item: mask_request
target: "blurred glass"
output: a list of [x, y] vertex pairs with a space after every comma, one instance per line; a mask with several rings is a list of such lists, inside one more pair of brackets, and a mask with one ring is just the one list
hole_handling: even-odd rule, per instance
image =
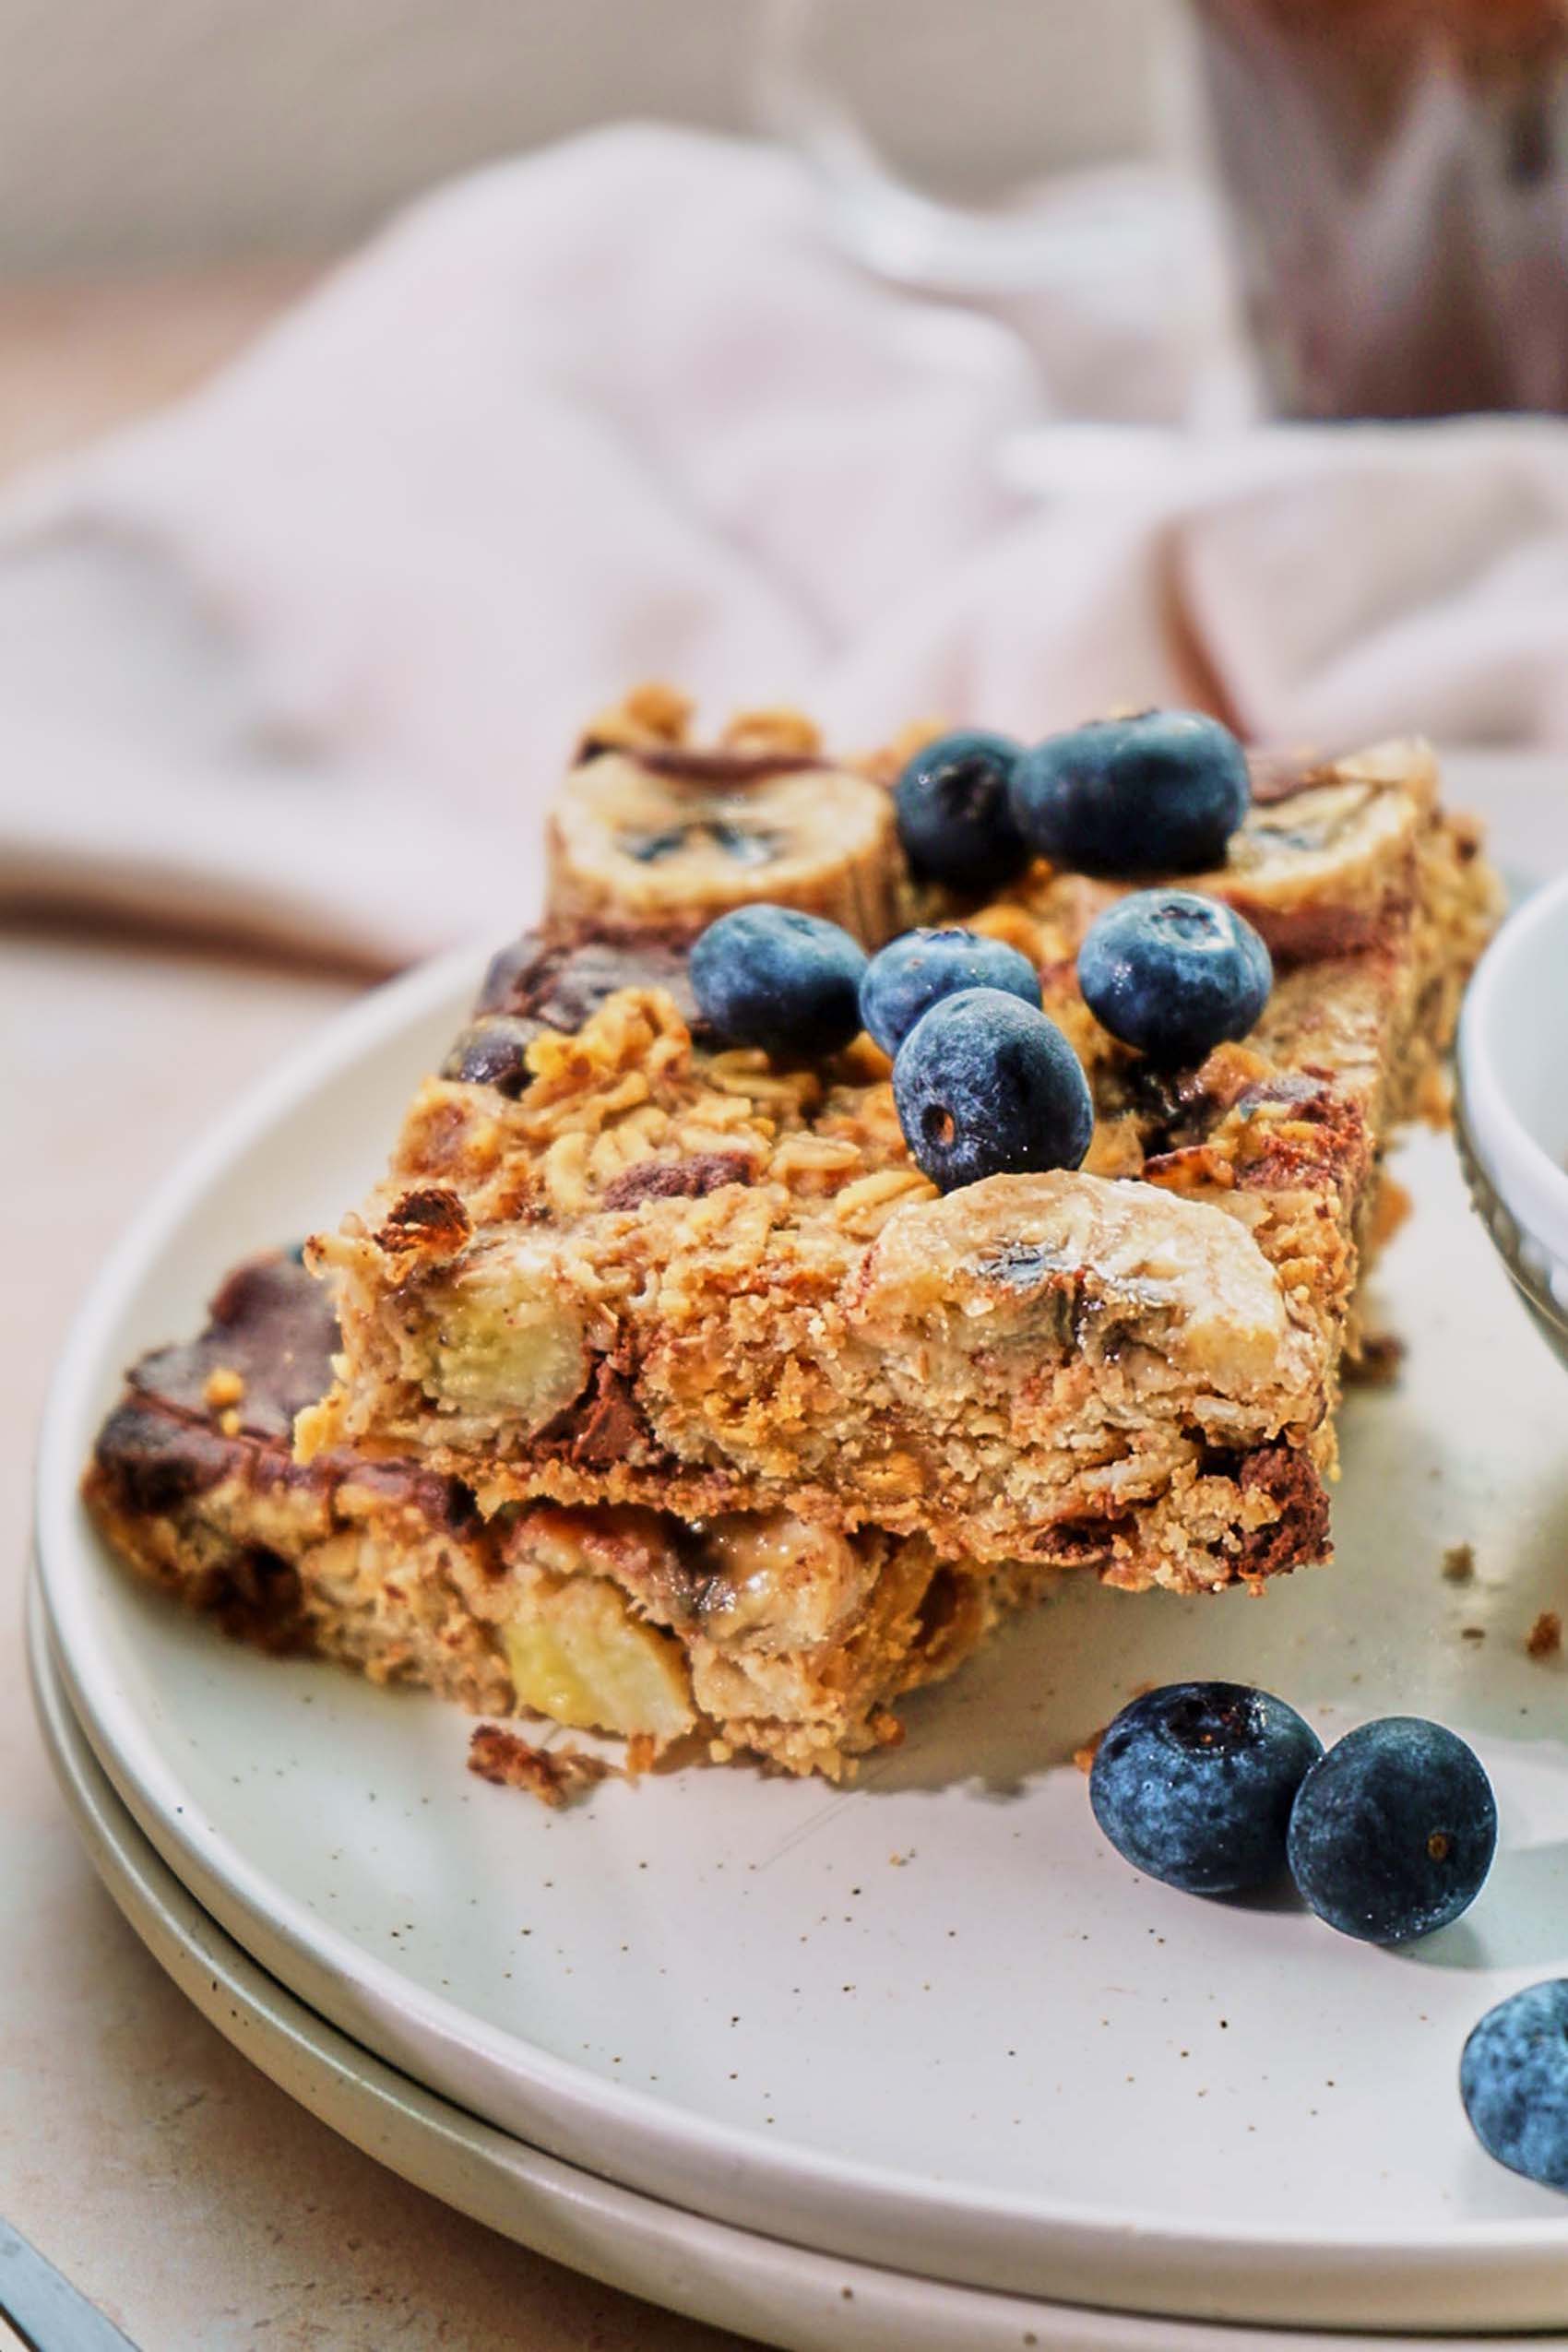
[[1199, 60], [1219, 174], [1228, 193], [1241, 291], [1269, 398], [1279, 412], [1296, 417], [1414, 417], [1491, 410], [1568, 410], [1568, 0], [1194, 0]]
[[[1164, 0], [767, 0], [761, 71], [761, 103], [767, 124], [803, 154], [824, 184], [840, 237], [861, 260], [899, 282], [957, 294], [1025, 294], [1047, 284], [1146, 267], [1161, 231], [1159, 207], [1149, 203], [1148, 159], [1163, 147], [1170, 67]], [[1063, 205], [1063, 174], [1071, 176], [1071, 207]]]

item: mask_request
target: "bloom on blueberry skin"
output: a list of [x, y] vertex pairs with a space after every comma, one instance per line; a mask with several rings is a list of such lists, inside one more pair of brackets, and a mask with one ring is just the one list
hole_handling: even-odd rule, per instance
[[724, 1039], [806, 1061], [832, 1053], [846, 1045], [860, 1030], [859, 990], [868, 958], [857, 941], [837, 924], [793, 909], [759, 902], [736, 909], [712, 922], [695, 942], [690, 959], [690, 980], [702, 1019]]
[[963, 897], [982, 897], [1012, 882], [1028, 861], [1029, 852], [1012, 811], [1010, 787], [1022, 747], [1010, 737], [985, 731], [967, 730], [949, 732], [922, 746], [905, 766], [894, 789], [896, 824], [912, 873], [940, 883]]
[[1094, 1131], [1093, 1102], [1082, 1066], [1063, 1031], [1042, 1012], [995, 988], [971, 988], [939, 1000], [907, 1036], [894, 1061], [894, 1105], [916, 1164], [945, 1193], [996, 1174], [1078, 1168], [1087, 1151]]
[[1190, 892], [1164, 888], [1132, 894], [1111, 907], [1093, 922], [1078, 951], [1078, 986], [1092, 1014], [1111, 1035], [1165, 1067], [1196, 1063], [1221, 1042], [1244, 1038], [1256, 1024], [1273, 988], [1273, 966], [1267, 946], [1258, 932], [1228, 905]]
[[1221, 1681], [1177, 1683], [1141, 1695], [1123, 1709], [1102, 1737], [1090, 1772], [1090, 1801], [1098, 1824], [1123, 1858], [1147, 1875], [1186, 1892], [1208, 1895], [1233, 1894], [1267, 1884], [1285, 1874], [1290, 1807], [1303, 1777], [1324, 1752], [1315, 1731], [1286, 1703], [1265, 1692]]
[[1059, 865], [1113, 880], [1204, 872], [1223, 862], [1229, 841], [1250, 806], [1251, 786], [1245, 755], [1235, 734], [1206, 713], [1154, 709], [1130, 717], [1096, 721], [1048, 739], [1022, 755], [1012, 776], [1012, 813], [1029, 848]]
[[999, 989], [1039, 1009], [1043, 999], [1039, 971], [1025, 955], [1002, 941], [956, 926], [911, 930], [892, 941], [873, 957], [861, 984], [860, 1001], [862, 1024], [882, 1050], [893, 1056], [916, 1024], [940, 999], [974, 986]]
[[1290, 1871], [1306, 1902], [1327, 1924], [1348, 1936], [1383, 1945], [1409, 1941], [1448, 1925], [1468, 1908], [1485, 1882], [1495, 1850], [1498, 1815], [1489, 1778], [1471, 1748], [1451, 1729], [1422, 1718], [1396, 1716], [1361, 1725], [1336, 1743], [1306, 1776], [1292, 1809], [1289, 1840]]
[[1499, 2162], [1539, 2184], [1568, 2192], [1568, 1979], [1560, 1978], [1527, 1987], [1497, 2004], [1479, 2020], [1466, 2042], [1460, 2063], [1460, 2091], [1466, 2113], [1482, 2146]]

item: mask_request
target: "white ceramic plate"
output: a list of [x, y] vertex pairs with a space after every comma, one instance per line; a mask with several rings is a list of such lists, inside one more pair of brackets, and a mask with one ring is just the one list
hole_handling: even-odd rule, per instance
[[[1261, 1601], [1132, 1600], [1084, 1584], [910, 1713], [910, 1740], [847, 1793], [715, 1770], [601, 1788], [586, 1809], [557, 1816], [464, 1776], [465, 1722], [438, 1705], [235, 1650], [122, 1578], [94, 1542], [73, 1499], [77, 1467], [128, 1358], [183, 1329], [236, 1254], [337, 1214], [374, 1171], [410, 1079], [441, 1050], [479, 966], [475, 956], [419, 973], [353, 1011], [230, 1121], [137, 1223], [95, 1289], [64, 1360], [43, 1432], [39, 1526], [44, 1591], [72, 1699], [99, 1755], [153, 1844], [232, 1934], [319, 2013], [440, 2093], [572, 2162], [707, 2215], [865, 2261], [1014, 2292], [1167, 2313], [1346, 2326], [1547, 2326], [1568, 2320], [1568, 2207], [1492, 2167], [1469, 2138], [1453, 2083], [1464, 2034], [1491, 2000], [1568, 1962], [1568, 1672], [1525, 1658], [1522, 1636], [1538, 1611], [1568, 1598], [1562, 1377], [1522, 1316], [1462, 1194], [1447, 1141], [1419, 1139], [1404, 1168], [1420, 1212], [1391, 1253], [1384, 1296], [1412, 1352], [1403, 1386], [1347, 1408], [1336, 1569], [1289, 1579]], [[1138, 1881], [1095, 1835], [1070, 1751], [1145, 1681], [1224, 1673], [1279, 1689], [1330, 1734], [1378, 1711], [1430, 1711], [1474, 1740], [1497, 1781], [1504, 1841], [1491, 1885], [1469, 1919], [1411, 1952], [1384, 1954], [1343, 1942], [1284, 1903], [1206, 1906]], [[1477, 1545], [1479, 1582], [1443, 1583], [1441, 1554], [1460, 1538]]]
[[[1321, 2336], [1176, 2322], [1004, 2297], [848, 2263], [699, 2218], [568, 2167], [469, 2116], [382, 2064], [306, 2009], [230, 1940], [156, 1855], [109, 1783], [71, 1713], [36, 1609], [29, 1612], [34, 1703], [57, 1778], [93, 1862], [125, 1917], [160, 1965], [223, 2036], [290, 2096], [362, 2150], [437, 2197], [536, 2251], [671, 2309], [806, 2352], [1016, 2352], [1032, 2341], [1055, 2352], [1504, 2352], [1512, 2339]], [[1533, 2346], [1568, 2347], [1568, 2337], [1534, 2337]]]

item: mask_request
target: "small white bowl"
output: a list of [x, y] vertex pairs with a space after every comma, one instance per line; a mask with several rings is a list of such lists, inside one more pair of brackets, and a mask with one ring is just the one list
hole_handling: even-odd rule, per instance
[[1507, 921], [1482, 959], [1469, 988], [1459, 1024], [1456, 1133], [1473, 1202], [1527, 1308], [1560, 1357], [1568, 1363], [1568, 874], [1536, 894]]

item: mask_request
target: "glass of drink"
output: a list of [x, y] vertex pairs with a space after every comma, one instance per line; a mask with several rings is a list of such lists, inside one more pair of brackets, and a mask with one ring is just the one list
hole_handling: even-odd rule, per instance
[[1493, 410], [1568, 410], [1568, 0], [1193, 0], [1198, 64], [1215, 157], [1228, 202], [1242, 296], [1270, 403], [1285, 416], [1408, 418]]

